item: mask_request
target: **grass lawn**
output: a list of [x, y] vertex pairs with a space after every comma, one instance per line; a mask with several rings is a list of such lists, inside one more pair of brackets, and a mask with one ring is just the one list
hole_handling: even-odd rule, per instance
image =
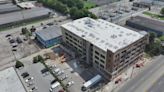
[[150, 16], [153, 18], [160, 19], [160, 20], [164, 20], [164, 17], [157, 14], [155, 14], [148, 12], [143, 12], [143, 14]]
[[158, 38], [161, 39], [159, 40], [164, 41], [164, 35]]
[[88, 9], [96, 7], [96, 6], [97, 5], [92, 2], [88, 1], [84, 1], [84, 8], [87, 9]]

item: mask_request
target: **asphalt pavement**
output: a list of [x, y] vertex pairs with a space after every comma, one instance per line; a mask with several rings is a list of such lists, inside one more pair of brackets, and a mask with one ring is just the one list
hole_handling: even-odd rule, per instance
[[164, 75], [159, 78], [161, 79], [158, 79], [158, 81], [154, 83], [148, 91], [149, 92], [164, 92], [164, 88], [163, 90], [164, 84]]
[[161, 92], [159, 91], [152, 91], [150, 90], [155, 88], [152, 88], [152, 84], [153, 86], [156, 82], [157, 84], [158, 79], [164, 74], [164, 56], [160, 55], [162, 56], [158, 56], [155, 60], [154, 58], [153, 62], [146, 66], [145, 67], [138, 75], [130, 80], [126, 83], [120, 88], [115, 90], [115, 92], [147, 92], [149, 89], [149, 92]]

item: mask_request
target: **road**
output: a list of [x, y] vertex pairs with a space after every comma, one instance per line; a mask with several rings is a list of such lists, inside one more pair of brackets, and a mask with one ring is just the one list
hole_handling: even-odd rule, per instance
[[[164, 73], [164, 56], [160, 55], [162, 56], [157, 57], [152, 63], [147, 66], [145, 66], [145, 67], [137, 76], [130, 80], [126, 83], [119, 89], [116, 89], [115, 92], [146, 92], [151, 89], [152, 85], [153, 85], [158, 82], [155, 81], [159, 81], [158, 80]], [[154, 92], [158, 92], [160, 91], [156, 91]], [[150, 90], [149, 92], [151, 92]]]
[[154, 86], [150, 86], [152, 87], [147, 91], [150, 92], [163, 92], [164, 91], [163, 86], [164, 88], [164, 75], [159, 78], [161, 79], [157, 79], [159, 80], [152, 85]]

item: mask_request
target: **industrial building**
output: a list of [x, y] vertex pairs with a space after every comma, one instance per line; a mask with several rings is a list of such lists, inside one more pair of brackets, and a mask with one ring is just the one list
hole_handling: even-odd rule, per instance
[[164, 34], [164, 22], [162, 22], [155, 20], [143, 17], [139, 16], [135, 16], [137, 17], [132, 17], [132, 18], [126, 21], [126, 25], [131, 26], [129, 27], [135, 28], [141, 30], [143, 30], [149, 32], [154, 32], [159, 36]]
[[130, 65], [137, 61], [138, 59], [142, 58], [145, 46], [148, 41], [148, 36], [147, 32], [143, 32], [139, 33], [123, 27], [117, 25], [106, 21], [101, 19], [99, 19], [95, 20], [87, 17], [85, 18], [78, 19], [72, 22], [67, 23], [61, 26], [62, 30], [63, 40], [72, 50], [77, 51], [78, 55], [78, 57], [82, 59], [82, 62], [86, 62], [87, 64], [92, 65], [96, 69], [103, 73], [108, 74], [110, 79], [115, 77]]
[[0, 28], [11, 27], [18, 24], [23, 23], [21, 22], [25, 23], [29, 21], [35, 20], [37, 19], [41, 19], [49, 17], [52, 13], [52, 11], [46, 8], [42, 7], [36, 7], [34, 8], [25, 10], [13, 12], [4, 14], [0, 14]]
[[0, 71], [0, 92], [26, 92], [26, 91], [23, 85], [16, 72], [14, 68], [13, 67], [9, 67], [11, 68], [8, 68], [2, 71]]
[[62, 39], [62, 35], [60, 27], [56, 26], [53, 26], [46, 28], [42, 30], [36, 31], [36, 38], [43, 46], [47, 48], [60, 43]]

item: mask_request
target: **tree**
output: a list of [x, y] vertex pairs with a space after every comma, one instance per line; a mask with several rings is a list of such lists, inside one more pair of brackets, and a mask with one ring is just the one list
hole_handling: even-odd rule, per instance
[[40, 55], [37, 56], [38, 61], [42, 63], [43, 61], [44, 63], [44, 60], [42, 56]]
[[58, 1], [53, 4], [54, 9], [64, 14], [67, 14], [68, 12], [67, 6]]
[[33, 57], [33, 63], [38, 63], [39, 61], [38, 62], [38, 57], [36, 56], [37, 57]]
[[84, 7], [84, 3], [80, 0], [77, 1], [77, 0], [76, 1], [78, 2], [76, 2], [76, 6], [78, 9], [82, 9]]
[[77, 1], [76, 3], [72, 0], [68, 0], [68, 2], [66, 3], [68, 7], [72, 7], [76, 5]]
[[150, 45], [152, 43], [154, 43], [156, 36], [157, 35], [153, 32], [150, 32], [149, 35], [149, 41]]
[[163, 7], [160, 12], [163, 17], [164, 15], [164, 7]]
[[21, 29], [23, 35], [27, 33], [28, 33], [28, 29], [25, 27]]
[[15, 67], [17, 68], [24, 67], [24, 64], [22, 62], [18, 61], [16, 61]]

